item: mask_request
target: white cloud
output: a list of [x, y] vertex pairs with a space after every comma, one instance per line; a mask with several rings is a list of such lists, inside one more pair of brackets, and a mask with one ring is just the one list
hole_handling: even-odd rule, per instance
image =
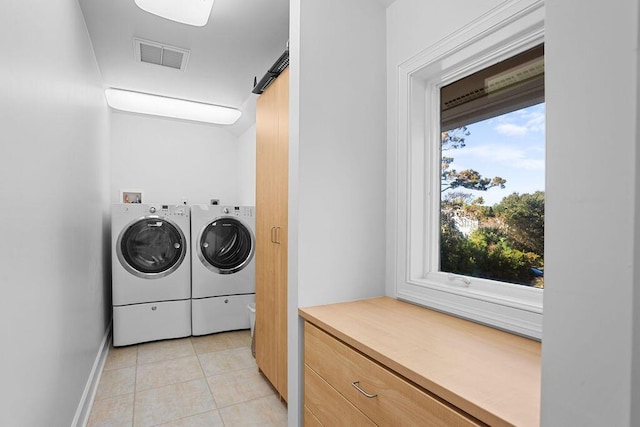
[[527, 120], [526, 126], [530, 132], [544, 132], [545, 128], [545, 116], [544, 112], [536, 111], [532, 111], [524, 116]]
[[545, 162], [544, 158], [532, 158], [531, 154], [527, 154], [527, 151], [508, 145], [480, 145], [472, 146], [468, 145], [463, 149], [458, 152], [454, 153], [455, 164], [452, 166], [463, 169], [462, 165], [470, 164], [476, 166], [468, 166], [472, 168], [479, 168], [478, 164], [499, 164], [511, 168], [527, 170], [544, 170], [545, 166]]
[[464, 157], [468, 156], [472, 159], [477, 159], [486, 162], [504, 162], [508, 163], [525, 158], [525, 152], [510, 146], [502, 145], [484, 145], [467, 146], [463, 149], [464, 153], [461, 149], [459, 153], [455, 153], [455, 157]]
[[[514, 183], [518, 176], [545, 176], [539, 173], [545, 170], [545, 157], [544, 136], [545, 112], [544, 105], [540, 105], [499, 116], [479, 125], [477, 133], [473, 127], [477, 124], [470, 125], [471, 133], [467, 145], [462, 149], [449, 151], [447, 155], [454, 158], [453, 168], [460, 170], [471, 168], [477, 170], [486, 176], [501, 176]], [[512, 192], [516, 187], [510, 186]]]
[[545, 170], [545, 163], [544, 159], [523, 159], [518, 161], [514, 166], [520, 169], [529, 170]]
[[524, 136], [531, 133], [545, 132], [545, 116], [544, 109], [530, 109], [520, 110], [505, 115], [498, 118], [499, 122], [494, 128], [494, 130], [503, 135], [510, 136]]
[[527, 134], [528, 130], [526, 126], [521, 126], [509, 123], [504, 124], [496, 125], [495, 130], [499, 133], [508, 136], [523, 136]]

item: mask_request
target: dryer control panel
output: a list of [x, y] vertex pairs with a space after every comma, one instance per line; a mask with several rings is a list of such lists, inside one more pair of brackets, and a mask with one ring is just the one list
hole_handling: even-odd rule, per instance
[[232, 216], [241, 217], [253, 217], [253, 207], [245, 206], [225, 206], [221, 208], [223, 214]]

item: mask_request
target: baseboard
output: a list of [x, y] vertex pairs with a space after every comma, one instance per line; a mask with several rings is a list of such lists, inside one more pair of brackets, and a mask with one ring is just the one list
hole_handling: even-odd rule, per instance
[[71, 427], [84, 427], [87, 425], [89, 416], [91, 412], [92, 406], [110, 346], [111, 340], [112, 327], [110, 322], [108, 327], [103, 337], [101, 345], [98, 352], [88, 379], [81, 399], [72, 422]]

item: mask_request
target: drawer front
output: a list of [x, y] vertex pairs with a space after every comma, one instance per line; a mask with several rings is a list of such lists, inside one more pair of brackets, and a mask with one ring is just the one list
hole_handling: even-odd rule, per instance
[[308, 366], [305, 364], [304, 389], [304, 403], [322, 425], [329, 426], [375, 426], [375, 424], [333, 388]]
[[[483, 425], [438, 400], [415, 386], [309, 323], [305, 321], [305, 363], [334, 388], [377, 424], [384, 426], [408, 426], [423, 425], [449, 427]], [[362, 391], [357, 390], [353, 385], [355, 381]]]
[[191, 300], [187, 300], [154, 302], [113, 307], [113, 338], [114, 346], [122, 346], [163, 339], [168, 339], [189, 336], [191, 335]]
[[320, 422], [306, 405], [304, 406], [303, 425], [305, 427], [322, 427], [322, 424]]

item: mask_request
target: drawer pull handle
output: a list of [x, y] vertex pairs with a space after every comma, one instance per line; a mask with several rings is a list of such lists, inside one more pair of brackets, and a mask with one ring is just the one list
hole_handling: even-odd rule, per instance
[[352, 386], [361, 393], [368, 398], [373, 398], [377, 397], [377, 394], [370, 394], [365, 391], [360, 387], [359, 386], [359, 381], [354, 381], [356, 382], [352, 382]]

